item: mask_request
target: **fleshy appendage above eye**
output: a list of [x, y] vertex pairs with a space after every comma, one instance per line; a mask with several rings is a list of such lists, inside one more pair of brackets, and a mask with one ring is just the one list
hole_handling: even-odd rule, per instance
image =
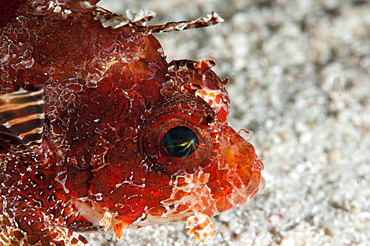
[[141, 144], [142, 154], [148, 157], [147, 165], [152, 168], [161, 173], [167, 173], [171, 175], [178, 174], [187, 174], [196, 172], [204, 169], [210, 165], [215, 157], [219, 145], [218, 140], [220, 132], [218, 130], [215, 113], [209, 105], [201, 99], [192, 97], [185, 95], [180, 95], [176, 97], [166, 98], [154, 105], [145, 118], [143, 125], [141, 137]]

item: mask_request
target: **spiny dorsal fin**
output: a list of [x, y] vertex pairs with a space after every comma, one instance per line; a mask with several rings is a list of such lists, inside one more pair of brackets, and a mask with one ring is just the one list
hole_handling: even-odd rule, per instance
[[42, 137], [44, 118], [45, 114], [44, 113], [44, 91], [43, 89], [36, 91], [27, 91], [21, 88], [20, 90], [10, 93], [0, 95], [0, 139], [2, 134], [4, 134], [16, 139], [23, 144], [27, 146], [34, 145], [41, 145]]

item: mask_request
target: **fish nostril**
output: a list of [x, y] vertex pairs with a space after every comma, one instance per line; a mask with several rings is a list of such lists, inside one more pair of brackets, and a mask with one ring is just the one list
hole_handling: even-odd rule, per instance
[[206, 124], [210, 124], [214, 119], [211, 115], [208, 115], [205, 119], [205, 121], [208, 123]]

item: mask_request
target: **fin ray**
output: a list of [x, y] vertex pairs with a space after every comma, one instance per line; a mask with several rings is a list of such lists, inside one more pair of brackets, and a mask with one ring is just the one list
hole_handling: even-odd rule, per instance
[[44, 111], [45, 104], [44, 97], [44, 91], [43, 89], [36, 91], [27, 91], [23, 89], [17, 91], [1, 95], [0, 96], [0, 139], [2, 134], [10, 136], [16, 139], [23, 144], [27, 146], [37, 144], [37, 145], [41, 144], [45, 114]]

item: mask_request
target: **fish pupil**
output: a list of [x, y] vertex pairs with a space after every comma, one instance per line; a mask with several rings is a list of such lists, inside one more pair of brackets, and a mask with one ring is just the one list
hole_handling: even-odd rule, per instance
[[183, 126], [178, 126], [171, 129], [164, 135], [163, 139], [163, 143], [164, 147], [169, 154], [174, 157], [185, 157], [193, 153], [197, 149], [199, 145], [199, 141], [197, 136], [193, 130], [187, 127]]

